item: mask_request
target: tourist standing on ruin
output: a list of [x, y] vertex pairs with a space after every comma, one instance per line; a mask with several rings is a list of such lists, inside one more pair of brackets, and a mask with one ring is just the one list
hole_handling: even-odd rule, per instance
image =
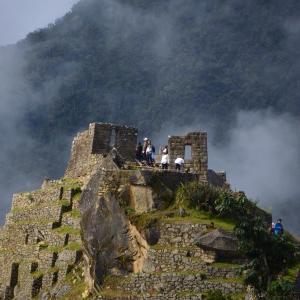
[[181, 168], [184, 163], [184, 159], [183, 159], [179, 157], [177, 157], [175, 161], [175, 169], [179, 171], [181, 171]]
[[146, 152], [148, 144], [148, 138], [146, 137], [144, 138], [143, 151], [143, 160], [147, 161]]
[[167, 154], [163, 154], [161, 160], [161, 166], [163, 170], [167, 170], [169, 165], [169, 155]]
[[153, 147], [151, 141], [152, 140], [148, 140], [147, 146], [146, 149], [146, 161], [149, 166], [151, 166], [153, 163], [153, 156], [152, 158], [153, 152]]
[[284, 232], [282, 223], [282, 219], [278, 219], [275, 225], [274, 232], [275, 235], [282, 235], [283, 233]]
[[167, 145], [163, 148], [162, 153], [164, 154], [168, 154], [168, 146]]

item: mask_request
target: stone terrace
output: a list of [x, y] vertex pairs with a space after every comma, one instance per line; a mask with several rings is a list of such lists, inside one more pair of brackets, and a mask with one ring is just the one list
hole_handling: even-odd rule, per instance
[[42, 189], [29, 193], [18, 194], [14, 196], [11, 212], [7, 216], [5, 224], [1, 231], [0, 248], [0, 263], [1, 267], [0, 272], [1, 283], [0, 288], [0, 299], [29, 299], [36, 296], [42, 291], [46, 291], [51, 288], [54, 284], [65, 279], [66, 274], [70, 272], [76, 263], [81, 258], [82, 252], [82, 248], [80, 234], [80, 216], [77, 208], [77, 204], [80, 194], [80, 182], [63, 180], [61, 181], [46, 181], [43, 185]]
[[204, 254], [195, 244], [196, 239], [199, 235], [207, 230], [207, 225], [188, 223], [162, 223], [160, 229], [160, 238], [157, 244], [152, 246], [148, 253], [148, 257], [144, 264], [143, 270], [141, 273], [117, 276], [110, 275], [107, 278], [99, 299], [188, 299], [202, 299], [202, 295], [211, 289], [220, 290], [224, 293], [229, 293], [242, 296], [246, 293], [241, 279], [237, 274], [236, 265], [228, 263], [219, 263], [208, 264], [203, 261]]

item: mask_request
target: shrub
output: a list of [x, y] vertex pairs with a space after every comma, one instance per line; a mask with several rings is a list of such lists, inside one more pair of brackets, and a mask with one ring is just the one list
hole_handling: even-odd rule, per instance
[[229, 295], [223, 295], [221, 291], [219, 290], [215, 290], [217, 291], [209, 291], [206, 296], [205, 299], [208, 300], [232, 300], [232, 297]]
[[281, 299], [289, 300], [293, 300], [294, 298], [293, 294], [294, 292], [294, 285], [290, 282], [286, 280], [280, 279], [281, 280], [273, 281], [269, 286], [267, 292], [267, 299], [270, 300], [283, 300]]
[[217, 198], [219, 193], [218, 189], [210, 185], [197, 182], [189, 182], [189, 183], [181, 185], [178, 189], [176, 193], [176, 204], [179, 206], [186, 206], [190, 208], [194, 208], [199, 210], [203, 210], [212, 214], [216, 214], [215, 206], [215, 202]]
[[220, 216], [225, 217], [236, 217], [238, 218], [244, 214], [246, 210], [246, 203], [249, 202], [245, 196], [243, 195], [238, 194], [234, 194], [233, 192], [225, 190], [221, 190], [215, 202], [215, 209]]

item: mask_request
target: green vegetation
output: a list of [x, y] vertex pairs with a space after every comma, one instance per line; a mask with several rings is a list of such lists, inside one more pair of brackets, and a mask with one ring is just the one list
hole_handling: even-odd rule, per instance
[[229, 218], [234, 218], [233, 227], [239, 242], [240, 253], [249, 259], [249, 263], [244, 266], [245, 283], [254, 286], [259, 291], [265, 291], [271, 289], [273, 294], [277, 291], [284, 290], [288, 285], [281, 282], [269, 284], [276, 279], [287, 268], [292, 267], [289, 274], [295, 277], [297, 259], [296, 258], [296, 241], [289, 235], [275, 236], [270, 233], [262, 216], [264, 216], [262, 211], [242, 193], [235, 193], [231, 191], [217, 188], [197, 182], [190, 182], [180, 187], [176, 194], [176, 206], [192, 209], [200, 213], [204, 212], [214, 217]]
[[204, 298], [206, 300], [233, 300], [232, 296], [230, 295], [223, 295], [223, 293], [219, 290], [215, 290], [217, 291], [211, 291], [207, 292]]
[[210, 291], [204, 294], [204, 299], [207, 300], [244, 300], [245, 298], [245, 294], [243, 293], [238, 293], [228, 294], [224, 295], [220, 290], [215, 290], [217, 291]]
[[79, 210], [77, 209], [71, 209], [73, 210], [69, 212], [70, 216], [75, 219], [77, 219], [81, 217], [81, 214]]
[[202, 224], [212, 225], [212, 224], [217, 227], [227, 230], [233, 230], [235, 226], [235, 224], [234, 220], [217, 216], [213, 216], [213, 215], [204, 211], [194, 210], [196, 209], [190, 209], [186, 208], [186, 213], [188, 214], [184, 217], [181, 217], [176, 214], [178, 214], [178, 210], [172, 209], [174, 216], [165, 219], [166, 224], [167, 223], [173, 223], [188, 222]]
[[78, 242], [71, 242], [64, 248], [68, 250], [75, 251], [82, 250], [82, 244]]
[[55, 229], [52, 229], [56, 232], [60, 234], [67, 234], [80, 235], [80, 230], [78, 229], [76, 229], [70, 226], [63, 226], [59, 227]]
[[211, 266], [222, 269], [236, 269], [240, 267], [240, 265], [238, 264], [236, 264], [228, 262], [215, 262], [211, 264]]
[[45, 273], [41, 271], [37, 271], [32, 273], [31, 274], [34, 279], [36, 279], [42, 277], [44, 274]]

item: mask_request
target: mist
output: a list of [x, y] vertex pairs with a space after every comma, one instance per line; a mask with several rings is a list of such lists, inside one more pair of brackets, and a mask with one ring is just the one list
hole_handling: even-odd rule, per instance
[[218, 132], [209, 123], [199, 121], [185, 127], [179, 127], [170, 121], [164, 124], [165, 129], [153, 136], [158, 145], [165, 145], [169, 135], [183, 135], [189, 132], [198, 131], [208, 131], [208, 146], [209, 168], [218, 171], [225, 171], [232, 190], [243, 191], [262, 208], [273, 214], [273, 219], [282, 218], [285, 226], [296, 234], [300, 235], [300, 220], [299, 216], [300, 206], [300, 187], [299, 183], [300, 173], [300, 121], [289, 114], [281, 114], [275, 113], [271, 110], [264, 110], [260, 111], [240, 111], [235, 115], [234, 120], [226, 135], [222, 140], [218, 140]]
[[[188, 130], [206, 129], [209, 134], [209, 163], [211, 168], [226, 171], [233, 189], [243, 190], [263, 207], [273, 211], [275, 217], [282, 217], [286, 225], [296, 232], [300, 232], [297, 218], [299, 190], [296, 182], [299, 175], [299, 123], [296, 118], [300, 113], [299, 99], [300, 57], [299, 28], [300, 2], [293, 0], [270, 2], [266, 1], [210, 0], [205, 1], [189, 0], [148, 1], [102, 0], [83, 0], [76, 4], [69, 15], [44, 29], [31, 34], [16, 45], [0, 49], [0, 221], [9, 209], [13, 192], [29, 190], [39, 187], [44, 177], [57, 178], [63, 175], [74, 134], [94, 121], [114, 122], [138, 127], [142, 135], [151, 135], [157, 146], [164, 135], [165, 144], [168, 134], [184, 133]], [[0, 10], [4, 18], [0, 18], [0, 45], [9, 43], [25, 36], [26, 32], [45, 25], [63, 14], [75, 1], [51, 1], [53, 10], [46, 7], [45, 1], [34, 0], [18, 2], [5, 0], [0, 6]], [[19, 24], [9, 24], [5, 14], [5, 8], [11, 19], [22, 20], [22, 32], [13, 28]], [[38, 21], [44, 15], [44, 21]]]

